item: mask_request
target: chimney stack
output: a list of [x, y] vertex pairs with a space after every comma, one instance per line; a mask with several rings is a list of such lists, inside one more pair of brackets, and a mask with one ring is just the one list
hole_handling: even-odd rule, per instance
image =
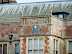
[[16, 0], [0, 0], [0, 4], [12, 3], [17, 3]]

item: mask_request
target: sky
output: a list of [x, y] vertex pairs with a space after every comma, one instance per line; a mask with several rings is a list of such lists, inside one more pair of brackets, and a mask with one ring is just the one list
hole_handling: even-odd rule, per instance
[[16, 0], [18, 4], [19, 3], [23, 3], [32, 2], [38, 2], [49, 1], [57, 1], [55, 0]]

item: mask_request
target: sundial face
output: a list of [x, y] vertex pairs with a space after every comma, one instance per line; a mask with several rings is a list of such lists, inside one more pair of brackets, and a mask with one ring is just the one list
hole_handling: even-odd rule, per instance
[[37, 28], [36, 24], [34, 27], [35, 28]]

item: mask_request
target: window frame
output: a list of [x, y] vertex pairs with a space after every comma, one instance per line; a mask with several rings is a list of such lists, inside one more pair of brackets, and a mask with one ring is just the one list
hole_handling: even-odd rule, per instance
[[[54, 39], [55, 41], [55, 45], [53, 44], [53, 54], [56, 54], [56, 50], [58, 53], [59, 54], [59, 40], [56, 38], [54, 38], [53, 41], [54, 44]], [[56, 41], [58, 41], [57, 46], [57, 51], [56, 48]], [[54, 48], [55, 48], [55, 49], [54, 50]], [[54, 51], [55, 51], [55, 52], [54, 53]]]
[[2, 54], [3, 54], [3, 45], [6, 44], [7, 44], [7, 54], [8, 54], [8, 44], [10, 43], [6, 42], [0, 42], [0, 45], [2, 45]]
[[66, 49], [67, 47], [66, 51], [66, 54], [69, 54], [69, 42], [72, 41], [72, 39], [67, 39], [66, 43], [67, 41], [67, 44]]
[[11, 44], [13, 44], [13, 54], [15, 54], [15, 44], [19, 44], [19, 54], [20, 54], [20, 41], [15, 41]]
[[[27, 37], [27, 41], [26, 44], [28, 47], [29, 39], [32, 39], [32, 43], [33, 47], [31, 50], [32, 50], [32, 54], [34, 53], [34, 50], [38, 50], [38, 54], [39, 54], [39, 50], [43, 50], [43, 54], [44, 54], [44, 47], [43, 49], [39, 49], [39, 39], [43, 39], [43, 47], [44, 45], [44, 37]], [[34, 42], [33, 44], [34, 40], [34, 39], [38, 39], [38, 49], [34, 49]], [[27, 46], [26, 50], [26, 54], [28, 54], [28, 50], [29, 50]]]

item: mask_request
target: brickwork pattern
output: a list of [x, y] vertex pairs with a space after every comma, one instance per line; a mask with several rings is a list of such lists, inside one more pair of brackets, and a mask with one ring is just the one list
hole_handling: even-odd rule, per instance
[[66, 36], [72, 36], [72, 21], [67, 21], [66, 32]]
[[[34, 29], [34, 32], [37, 32], [37, 33], [34, 34], [41, 34], [42, 35], [49, 34], [50, 29], [49, 31], [49, 25], [37, 25], [39, 28], [38, 29], [39, 32], [36, 31], [38, 30], [35, 31]], [[29, 26], [23, 26], [22, 30], [21, 31], [22, 35], [32, 35], [33, 33], [32, 34], [33, 30], [32, 25], [27, 25]]]
[[53, 35], [62, 36], [62, 31], [63, 21], [61, 21], [61, 20], [56, 18], [52, 18], [52, 24], [51, 28], [52, 32], [51, 32]]
[[[8, 39], [8, 35], [11, 33], [14, 33], [12, 34], [15, 35], [17, 34], [18, 36], [20, 28], [20, 24], [18, 23], [9, 23], [7, 24], [0, 24], [0, 40], [4, 38], [4, 39]], [[14, 36], [15, 39], [17, 38]]]
[[40, 34], [50, 34], [48, 33], [49, 31], [49, 26], [47, 25], [41, 25], [40, 30], [39, 28]]

